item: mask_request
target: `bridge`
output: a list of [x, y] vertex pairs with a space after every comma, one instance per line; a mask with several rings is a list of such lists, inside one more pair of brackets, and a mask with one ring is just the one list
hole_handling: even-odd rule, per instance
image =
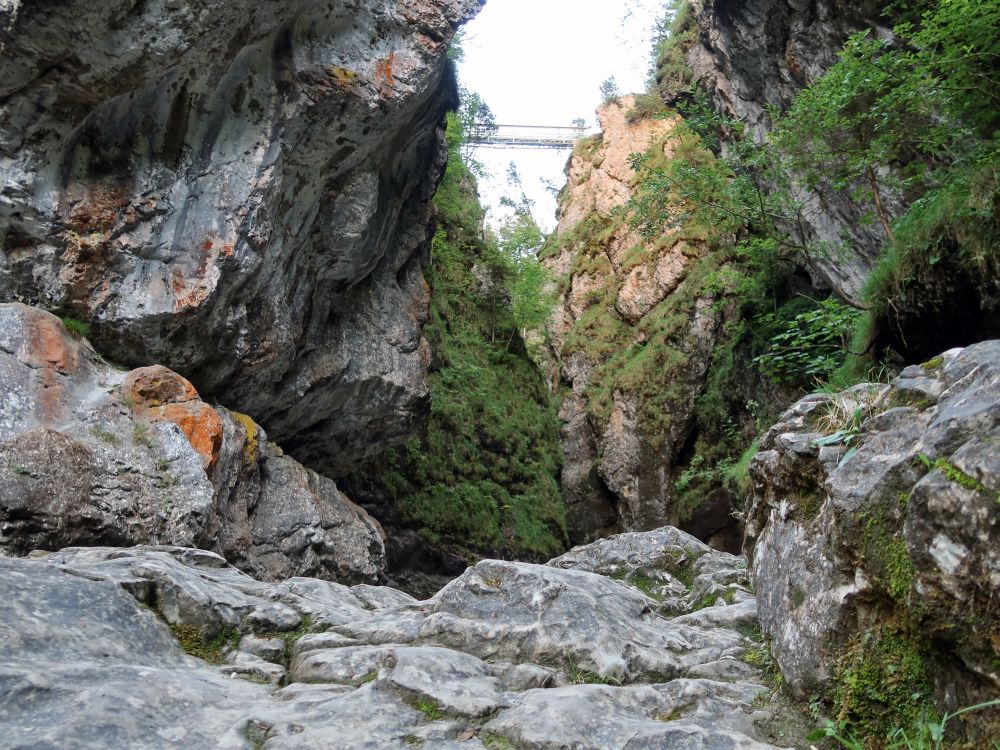
[[548, 126], [497, 124], [499, 125], [476, 125], [469, 129], [468, 139], [470, 143], [493, 148], [528, 148], [551, 149], [570, 149], [579, 140], [589, 135], [587, 128]]

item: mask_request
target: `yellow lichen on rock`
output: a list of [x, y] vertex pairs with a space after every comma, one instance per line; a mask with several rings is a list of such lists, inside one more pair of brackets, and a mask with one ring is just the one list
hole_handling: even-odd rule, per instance
[[244, 447], [244, 454], [248, 462], [253, 463], [256, 461], [258, 445], [258, 435], [259, 429], [257, 425], [251, 417], [240, 412], [230, 411], [231, 416], [244, 427], [246, 434], [246, 441]]

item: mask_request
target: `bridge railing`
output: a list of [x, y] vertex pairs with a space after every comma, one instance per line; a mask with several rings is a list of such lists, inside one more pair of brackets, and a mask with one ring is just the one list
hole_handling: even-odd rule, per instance
[[485, 125], [474, 125], [468, 132], [469, 142], [486, 146], [505, 147], [571, 148], [575, 142], [588, 135], [587, 127], [569, 127], [497, 124], [493, 126]]

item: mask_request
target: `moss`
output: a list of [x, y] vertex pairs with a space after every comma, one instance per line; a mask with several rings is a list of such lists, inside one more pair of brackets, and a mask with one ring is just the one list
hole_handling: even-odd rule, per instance
[[286, 655], [290, 654], [292, 648], [303, 636], [324, 631], [328, 629], [326, 625], [317, 626], [309, 615], [304, 615], [296, 629], [285, 631], [263, 631], [255, 634], [262, 638], [275, 639], [280, 639], [285, 642], [286, 651]]
[[212, 664], [223, 664], [226, 649], [235, 649], [238, 645], [240, 638], [240, 632], [234, 628], [224, 629], [213, 638], [206, 640], [198, 629], [191, 626], [175, 624], [169, 624], [174, 635], [183, 650], [189, 654]]
[[250, 416], [236, 411], [229, 411], [230, 415], [245, 428], [246, 439], [243, 450], [246, 459], [248, 463], [252, 464], [256, 462], [259, 447], [258, 426]]
[[921, 363], [921, 368], [932, 371], [940, 368], [943, 364], [944, 360], [942, 356], [938, 356], [926, 361], [926, 362]]
[[912, 725], [928, 708], [933, 684], [926, 660], [926, 646], [912, 635], [884, 626], [856, 636], [851, 640], [835, 667], [833, 696], [838, 718], [863, 739], [875, 745], [887, 738], [895, 727]]
[[692, 568], [680, 565], [670, 572], [672, 575], [685, 586], [685, 588], [689, 591], [693, 588], [694, 580], [694, 574]]
[[409, 702], [412, 707], [423, 714], [427, 721], [437, 721], [443, 719], [445, 714], [440, 704], [436, 701], [427, 697], [418, 697]]
[[805, 590], [798, 586], [794, 586], [789, 593], [789, 599], [791, 604], [791, 608], [795, 609], [801, 606], [805, 600]]
[[494, 732], [485, 732], [477, 736], [488, 750], [516, 750], [514, 744], [506, 738]]
[[764, 682], [776, 688], [784, 684], [784, 682], [778, 665], [772, 654], [768, 645], [765, 643], [759, 646], [752, 648], [746, 650], [742, 657], [743, 661], [761, 670], [763, 673]]
[[[887, 506], [867, 511], [861, 515], [862, 524], [860, 532], [864, 569], [874, 585], [900, 606], [906, 606], [913, 583], [915, 571], [900, 529], [901, 523], [894, 509]], [[900, 508], [897, 495], [896, 509]]]
[[621, 581], [635, 588], [645, 595], [658, 601], [664, 600], [662, 594], [657, 593], [656, 588], [661, 584], [648, 576], [637, 572], [619, 571], [609, 576], [611, 579]]

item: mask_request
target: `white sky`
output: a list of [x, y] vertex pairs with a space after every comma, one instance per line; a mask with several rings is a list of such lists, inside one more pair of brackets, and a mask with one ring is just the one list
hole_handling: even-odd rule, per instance
[[[500, 124], [570, 126], [575, 118], [584, 118], [592, 128], [597, 127], [594, 111], [600, 101], [599, 84], [613, 74], [622, 93], [644, 91], [649, 65], [650, 43], [653, 25], [662, 14], [663, 0], [488, 0], [478, 17], [467, 25], [463, 45], [465, 56], [459, 67], [459, 81], [470, 90], [479, 92]], [[474, 155], [489, 168], [494, 178], [481, 181], [480, 190], [484, 203], [496, 215], [500, 195], [513, 193], [505, 186], [508, 162], [515, 161], [538, 222], [547, 230], [554, 226], [555, 200], [543, 187], [542, 178], [562, 188], [568, 150], [480, 149]]]

